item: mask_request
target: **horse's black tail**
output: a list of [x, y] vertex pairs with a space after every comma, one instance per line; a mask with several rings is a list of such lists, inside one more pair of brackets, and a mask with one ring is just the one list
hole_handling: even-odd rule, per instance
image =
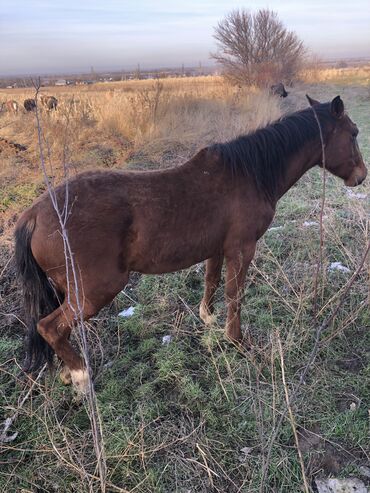
[[41, 336], [37, 330], [37, 324], [39, 320], [56, 309], [59, 305], [58, 298], [46, 275], [37, 263], [32, 253], [31, 246], [31, 240], [35, 225], [35, 218], [30, 218], [20, 223], [15, 232], [15, 259], [18, 277], [22, 290], [24, 302], [25, 319], [28, 327], [28, 331], [26, 339], [26, 356], [23, 369], [27, 372], [34, 372], [41, 368], [47, 362], [51, 367], [54, 352], [50, 345]]

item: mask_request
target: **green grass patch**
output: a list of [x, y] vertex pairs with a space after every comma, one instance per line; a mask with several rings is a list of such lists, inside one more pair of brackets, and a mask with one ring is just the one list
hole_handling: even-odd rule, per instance
[[5, 188], [0, 190], [0, 212], [4, 212], [9, 209], [22, 210], [30, 206], [37, 196], [39, 196], [45, 189], [44, 185], [39, 183], [31, 183], [27, 184], [20, 184]]

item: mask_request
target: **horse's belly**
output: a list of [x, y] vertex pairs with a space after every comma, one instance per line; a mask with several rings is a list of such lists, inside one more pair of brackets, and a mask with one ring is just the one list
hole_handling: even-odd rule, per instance
[[195, 256], [192, 258], [189, 257], [178, 260], [170, 259], [166, 259], [159, 261], [156, 259], [152, 259], [151, 261], [142, 263], [131, 269], [131, 270], [145, 274], [162, 274], [171, 272], [175, 272], [180, 270], [185, 269], [202, 261], [212, 256], [213, 255], [206, 255], [201, 257]]
[[177, 271], [184, 269], [213, 256], [220, 250], [221, 246], [219, 241], [215, 241], [209, 244], [199, 241], [180, 241], [175, 235], [173, 238], [162, 241], [153, 241], [147, 244], [139, 244], [133, 245], [133, 256], [128, 260], [129, 270], [150, 274], [158, 274]]

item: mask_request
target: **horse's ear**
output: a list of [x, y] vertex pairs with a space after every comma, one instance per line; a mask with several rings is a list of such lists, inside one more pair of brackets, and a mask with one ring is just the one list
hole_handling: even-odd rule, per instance
[[337, 118], [341, 118], [343, 116], [344, 112], [344, 104], [340, 97], [341, 96], [338, 96], [334, 98], [331, 103], [331, 112], [333, 116]]
[[313, 99], [309, 96], [306, 93], [306, 97], [310, 105], [311, 106], [315, 106], [321, 104], [319, 101]]

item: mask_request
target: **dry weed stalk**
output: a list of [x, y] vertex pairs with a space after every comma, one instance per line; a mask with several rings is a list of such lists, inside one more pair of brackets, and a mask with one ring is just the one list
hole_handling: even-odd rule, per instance
[[295, 441], [300, 464], [304, 486], [305, 493], [309, 493], [309, 488], [305, 471], [304, 463], [300, 447], [298, 438], [295, 418], [293, 412], [290, 401], [288, 388], [285, 376], [285, 371], [284, 354], [279, 334], [277, 331], [276, 335], [281, 366], [282, 381], [283, 383], [285, 398], [292, 430], [293, 432]]
[[39, 380], [44, 372], [46, 368], [46, 363], [41, 369], [35, 379], [33, 379], [30, 387], [18, 404], [15, 413], [11, 416], [5, 419], [5, 420], [2, 424], [2, 429], [0, 432], [0, 443], [8, 443], [14, 441], [18, 435], [18, 432], [13, 433], [12, 435], [8, 435], [8, 430], [14, 423], [18, 417], [21, 409], [30, 396], [36, 384]]
[[[88, 347], [83, 317], [83, 308], [80, 301], [81, 298], [80, 293], [79, 278], [76, 265], [75, 264], [66, 226], [69, 212], [69, 172], [67, 163], [63, 161], [63, 167], [66, 191], [65, 200], [62, 210], [59, 209], [53, 182], [48, 176], [45, 156], [44, 143], [46, 144], [49, 163], [51, 164], [50, 148], [44, 138], [38, 104], [38, 99], [40, 88], [40, 81], [34, 82], [35, 92], [35, 99], [36, 103], [35, 114], [36, 119], [41, 168], [48, 193], [59, 222], [61, 230], [60, 233], [63, 241], [67, 279], [71, 281], [66, 283], [68, 287], [67, 296], [67, 301], [74, 313], [77, 338], [87, 371], [89, 375], [88, 389], [86, 396], [88, 415], [90, 420], [97, 464], [98, 475], [102, 493], [106, 492], [106, 480], [107, 470], [102, 427], [97, 401], [92, 381]], [[71, 303], [71, 285], [74, 292], [74, 299], [76, 300], [77, 311]], [[64, 145], [63, 156], [66, 157], [67, 151], [67, 143]]]
[[327, 178], [326, 165], [325, 144], [321, 125], [316, 111], [313, 105], [311, 105], [311, 108], [318, 126], [321, 144], [322, 154], [322, 166], [323, 170], [322, 179], [322, 190], [320, 212], [319, 219], [320, 237], [319, 250], [319, 254], [316, 267], [315, 279], [314, 284], [314, 294], [313, 309], [315, 320], [317, 317], [317, 307], [318, 285], [319, 275], [322, 268], [323, 262], [324, 232], [323, 225], [323, 221], [324, 211], [326, 199], [326, 182]]

